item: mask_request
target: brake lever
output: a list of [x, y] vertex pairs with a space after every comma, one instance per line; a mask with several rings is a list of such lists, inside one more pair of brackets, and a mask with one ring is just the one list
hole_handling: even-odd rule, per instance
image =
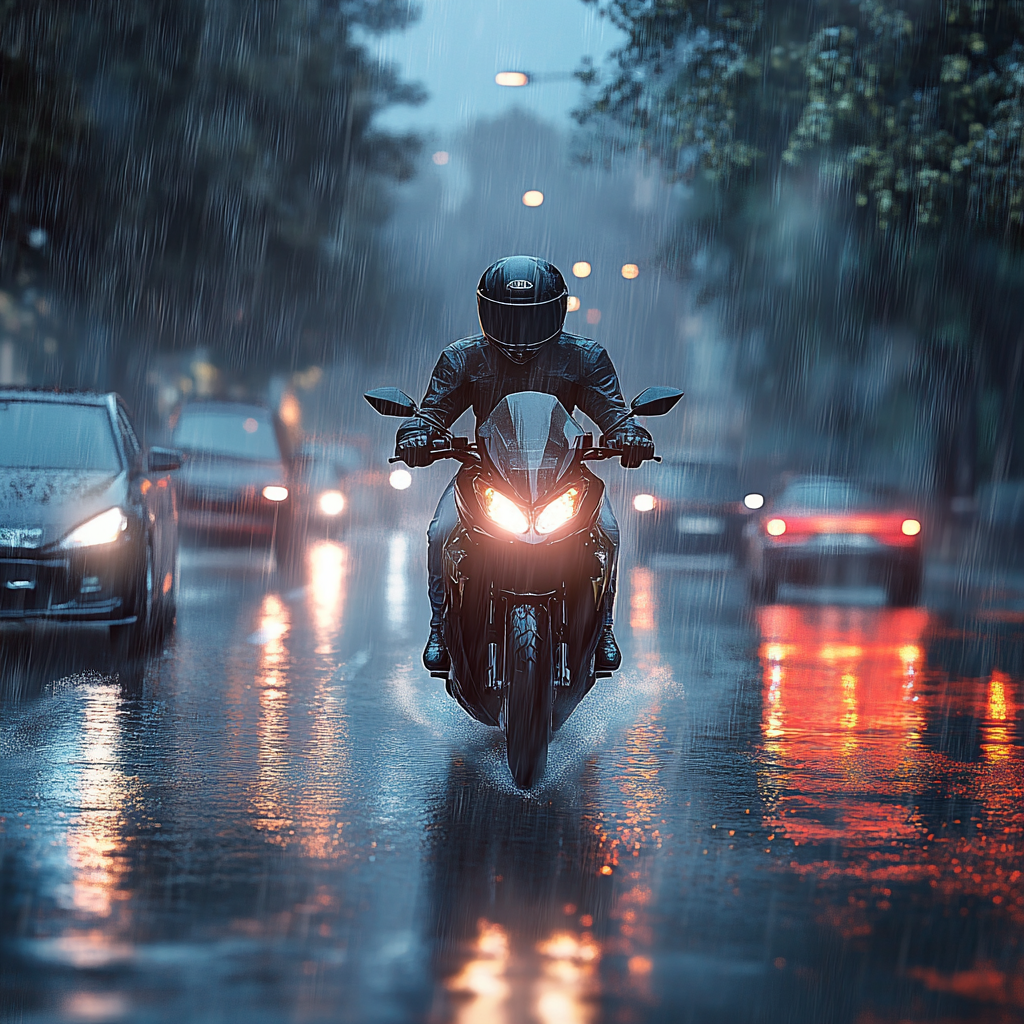
[[[465, 465], [479, 461], [479, 455], [475, 449], [467, 448], [446, 448], [430, 451], [431, 463], [446, 459], [456, 459]], [[388, 459], [389, 464], [404, 461], [401, 457], [393, 456]]]
[[[620, 457], [623, 453], [621, 449], [601, 448], [592, 448], [585, 451], [581, 457], [582, 460], [591, 460], [591, 461], [612, 459]], [[660, 456], [655, 455], [642, 461], [650, 461], [661, 462], [662, 460]]]

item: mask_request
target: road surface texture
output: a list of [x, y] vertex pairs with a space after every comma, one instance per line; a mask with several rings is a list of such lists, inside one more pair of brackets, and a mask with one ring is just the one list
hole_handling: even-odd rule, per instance
[[874, 595], [782, 592], [778, 606], [750, 608], [740, 571], [678, 560], [622, 568], [618, 628], [625, 670], [596, 688], [555, 739], [543, 788], [524, 795], [510, 784], [501, 737], [468, 719], [418, 664], [426, 623], [422, 536], [414, 529], [360, 534], [310, 547], [306, 580], [284, 585], [263, 552], [184, 550], [177, 633], [147, 665], [114, 665], [99, 635], [4, 637], [0, 752], [0, 1020], [24, 1022], [421, 1022], [576, 1024], [661, 1021], [782, 1022], [1012, 1021], [1024, 1016], [1024, 687], [1024, 603], [1013, 589], [960, 591], [936, 569], [924, 608], [884, 609]]

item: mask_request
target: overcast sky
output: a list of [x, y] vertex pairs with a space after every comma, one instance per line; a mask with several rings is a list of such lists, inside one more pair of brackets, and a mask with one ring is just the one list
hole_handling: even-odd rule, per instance
[[517, 106], [541, 116], [560, 127], [569, 127], [571, 110], [580, 104], [580, 84], [574, 80], [535, 83], [523, 88], [502, 88], [494, 84], [494, 76], [500, 70], [522, 70], [542, 74], [573, 72], [585, 54], [600, 62], [621, 39], [620, 33], [597, 15], [596, 7], [578, 0], [422, 0], [422, 17], [406, 31], [390, 33], [372, 42], [381, 59], [396, 62], [405, 78], [422, 83], [430, 96], [424, 106], [392, 108], [379, 119], [380, 126], [395, 129], [412, 129], [442, 141], [481, 116], [493, 117]]

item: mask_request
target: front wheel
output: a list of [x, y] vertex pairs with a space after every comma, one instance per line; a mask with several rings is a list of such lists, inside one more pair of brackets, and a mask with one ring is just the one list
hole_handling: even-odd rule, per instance
[[151, 547], [147, 542], [145, 552], [145, 562], [143, 574], [134, 587], [134, 613], [137, 619], [134, 623], [111, 626], [109, 630], [112, 649], [117, 656], [128, 657], [147, 653], [156, 643], [159, 632], [155, 612], [156, 603], [155, 596], [154, 561]]
[[551, 728], [552, 696], [551, 646], [540, 628], [538, 608], [532, 605], [518, 605], [511, 610], [508, 638], [507, 664], [511, 666], [506, 699], [505, 727], [508, 765], [516, 785], [522, 789], [529, 789], [539, 782], [545, 772]]

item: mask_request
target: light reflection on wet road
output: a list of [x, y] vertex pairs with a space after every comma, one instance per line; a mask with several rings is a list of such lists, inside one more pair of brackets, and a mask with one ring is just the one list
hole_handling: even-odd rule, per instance
[[524, 797], [509, 783], [500, 740], [462, 714], [417, 664], [426, 615], [420, 537], [401, 531], [312, 546], [304, 585], [285, 587], [259, 552], [186, 552], [177, 635], [147, 669], [114, 666], [95, 636], [4, 643], [0, 782], [0, 1019], [24, 1021], [415, 1021], [490, 1024], [654, 1021], [1014, 1021], [1024, 1012], [1021, 710], [1024, 661], [1020, 615], [804, 604], [749, 610], [740, 573], [624, 567], [618, 623], [628, 670], [597, 688], [557, 736], [544, 789]]

